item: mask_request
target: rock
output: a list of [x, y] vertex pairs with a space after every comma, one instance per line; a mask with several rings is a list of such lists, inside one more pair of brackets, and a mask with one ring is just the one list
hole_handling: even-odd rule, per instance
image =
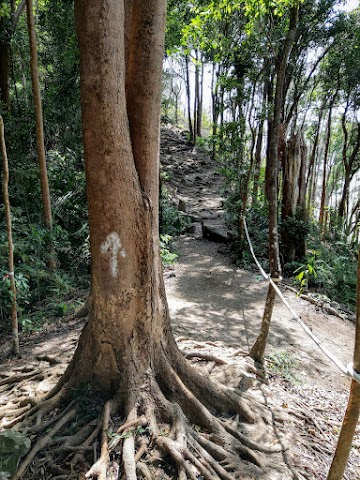
[[191, 234], [195, 233], [196, 229], [196, 227], [195, 223], [190, 224], [192, 225], [187, 226], [185, 230], [187, 234], [188, 233]]
[[180, 211], [186, 213], [186, 205], [185, 201], [181, 198], [179, 198], [178, 201], [178, 211]]
[[202, 224], [203, 234], [203, 238], [207, 239], [214, 242], [221, 243], [228, 243], [229, 239], [226, 227], [222, 224], [216, 224], [204, 223]]
[[20, 459], [27, 453], [31, 446], [31, 442], [29, 438], [13, 430], [0, 431], [0, 478], [4, 478], [11, 477], [16, 471], [18, 467]]

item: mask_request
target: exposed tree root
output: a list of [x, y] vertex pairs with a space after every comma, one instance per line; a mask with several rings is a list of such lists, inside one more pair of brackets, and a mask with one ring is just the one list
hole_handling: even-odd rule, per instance
[[77, 408], [74, 408], [61, 418], [49, 433], [39, 438], [39, 439], [35, 444], [30, 451], [26, 456], [20, 467], [14, 475], [12, 480], [16, 480], [21, 479], [26, 470], [37, 454], [39, 452], [44, 449], [54, 435], [70, 420], [75, 416], [77, 412]]
[[202, 359], [202, 360], [215, 362], [217, 364], [221, 365], [225, 365], [227, 362], [224, 360], [214, 355], [213, 355], [206, 353], [195, 351], [191, 351], [193, 352], [187, 352], [185, 355], [186, 358], [189, 359], [195, 358]]
[[110, 463], [110, 459], [108, 449], [108, 432], [110, 419], [111, 407], [111, 402], [105, 402], [102, 421], [101, 444], [101, 452], [99, 460], [92, 466], [90, 470], [86, 473], [85, 478], [96, 478], [99, 480], [107, 480], [107, 471]]
[[[188, 362], [175, 357], [172, 362], [160, 360], [162, 368], [160, 376], [156, 377], [150, 372], [142, 386], [131, 391], [124, 402], [119, 395], [103, 403], [102, 413], [99, 412], [101, 397], [96, 400], [97, 419], [84, 417], [82, 402], [87, 400], [82, 395], [74, 397], [71, 392], [73, 384], [63, 380], [43, 401], [28, 407], [4, 426], [9, 427], [14, 426], [34, 440], [33, 447], [23, 461], [13, 480], [36, 478], [36, 474], [26, 472], [30, 464], [44, 468], [53, 474], [53, 478], [112, 480], [119, 478], [125, 480], [168, 478], [176, 478], [180, 480], [229, 480], [257, 478], [266, 478], [268, 455], [278, 455], [282, 450], [281, 446], [266, 443], [269, 428], [263, 420], [266, 407], [255, 404], [251, 405], [250, 396], [219, 384], [213, 385], [207, 377], [200, 374], [190, 366]], [[209, 390], [213, 393], [212, 399], [204, 397]], [[209, 363], [217, 356], [205, 355]], [[203, 357], [197, 352], [193, 352], [198, 359]], [[251, 431], [258, 433], [252, 437]], [[255, 440], [261, 436], [262, 441]]]

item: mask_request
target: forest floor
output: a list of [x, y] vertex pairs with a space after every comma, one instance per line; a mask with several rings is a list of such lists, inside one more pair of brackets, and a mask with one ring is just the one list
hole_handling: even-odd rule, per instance
[[[177, 240], [175, 246], [179, 256], [175, 265], [165, 268], [165, 280], [174, 333], [181, 349], [190, 353], [193, 362], [219, 381], [246, 391], [282, 418], [273, 425], [274, 441], [286, 445], [280, 460], [284, 464], [283, 475], [269, 473], [267, 480], [307, 479], [325, 480], [331, 461], [346, 405], [350, 382], [323, 354], [294, 319], [281, 301], [277, 300], [272, 322], [268, 346], [265, 378], [260, 378], [247, 354], [258, 334], [267, 291], [267, 283], [256, 270], [252, 271], [243, 270], [233, 264], [223, 244], [203, 238], [203, 227], [215, 232], [215, 239], [220, 240], [224, 230], [224, 214], [220, 192], [221, 178], [217, 171], [217, 166], [203, 150], [190, 147], [180, 132], [167, 129], [163, 131], [161, 154], [163, 169], [167, 174], [167, 185], [179, 208], [192, 218], [191, 228]], [[8, 379], [14, 375], [19, 375], [18, 395], [28, 392], [29, 396], [41, 396], [47, 392], [64, 370], [72, 355], [84, 320], [69, 318], [48, 326], [47, 330], [21, 339], [22, 358], [13, 360], [8, 355], [9, 341], [2, 342], [0, 353], [0, 412], [6, 405], [16, 404], [13, 390], [7, 390]], [[355, 326], [349, 320], [325, 313], [322, 309], [300, 298], [283, 286], [284, 295], [291, 306], [331, 352], [347, 365], [352, 359]], [[359, 425], [346, 472], [345, 480], [360, 480], [360, 427]], [[52, 478], [30, 473], [26, 478]], [[221, 365], [214, 358], [224, 361]], [[28, 372], [28, 379], [22, 376]]]

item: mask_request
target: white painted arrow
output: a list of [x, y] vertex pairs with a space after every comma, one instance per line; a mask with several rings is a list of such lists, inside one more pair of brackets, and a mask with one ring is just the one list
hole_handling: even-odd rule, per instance
[[119, 235], [115, 232], [111, 232], [101, 244], [100, 249], [101, 247], [101, 253], [104, 254], [110, 253], [110, 269], [112, 277], [116, 279], [118, 272], [118, 255], [119, 251], [122, 257], [126, 257], [125, 251], [122, 247], [122, 244]]

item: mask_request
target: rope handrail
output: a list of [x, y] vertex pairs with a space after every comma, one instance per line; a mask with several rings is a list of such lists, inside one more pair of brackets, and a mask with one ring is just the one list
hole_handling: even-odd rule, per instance
[[317, 345], [322, 351], [338, 368], [341, 372], [350, 378], [356, 381], [360, 384], [360, 373], [356, 372], [353, 367], [353, 364], [351, 363], [346, 366], [324, 346], [322, 345], [320, 341], [306, 325], [297, 314], [289, 304], [276, 284], [273, 280], [270, 275], [266, 274], [266, 273], [259, 262], [254, 252], [251, 240], [249, 234], [245, 217], [243, 217], [244, 228], [246, 237], [249, 245], [250, 251], [255, 262], [260, 272], [265, 279], [269, 281], [273, 288], [290, 312], [295, 320], [296, 320], [303, 329]]

